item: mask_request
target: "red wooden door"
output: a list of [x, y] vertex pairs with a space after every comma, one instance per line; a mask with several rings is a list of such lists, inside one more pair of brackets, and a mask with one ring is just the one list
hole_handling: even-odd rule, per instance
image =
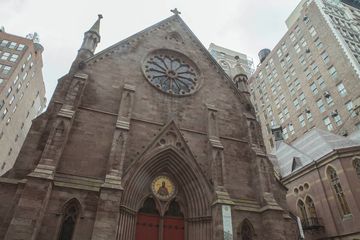
[[184, 240], [184, 219], [181, 217], [168, 217], [168, 216], [164, 218], [164, 223], [163, 230], [164, 228], [163, 236], [163, 240]]
[[138, 240], [159, 240], [159, 227], [160, 217], [156, 215], [152, 215], [140, 213], [138, 213], [137, 219], [136, 232], [135, 239]]

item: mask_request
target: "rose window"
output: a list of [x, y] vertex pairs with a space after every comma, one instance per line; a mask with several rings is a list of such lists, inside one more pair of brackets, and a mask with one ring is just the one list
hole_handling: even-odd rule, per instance
[[146, 59], [143, 66], [143, 70], [146, 77], [151, 84], [160, 90], [167, 93], [175, 95], [187, 95], [192, 93], [198, 88], [199, 84], [199, 73], [196, 66], [192, 61], [182, 54], [174, 51], [166, 50], [158, 50], [151, 53]]

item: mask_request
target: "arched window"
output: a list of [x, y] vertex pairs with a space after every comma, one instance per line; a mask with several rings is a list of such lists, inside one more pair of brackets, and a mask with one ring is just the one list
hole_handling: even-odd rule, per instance
[[318, 218], [317, 217], [317, 215], [314, 203], [311, 197], [307, 196], [309, 197], [306, 197], [305, 204], [306, 202], [306, 207], [308, 211], [307, 211], [309, 218], [314, 219]]
[[72, 239], [75, 228], [76, 223], [79, 216], [80, 209], [79, 204], [79, 202], [75, 199], [69, 201], [66, 205], [64, 209], [64, 213], [59, 236], [59, 240], [70, 240]]
[[327, 173], [329, 180], [330, 178], [330, 182], [335, 195], [344, 215], [350, 214], [350, 210], [349, 208], [343, 192], [339, 177], [338, 176], [334, 168], [330, 167], [327, 169]]
[[357, 158], [353, 161], [353, 165], [356, 171], [357, 176], [360, 178], [360, 159], [358, 158]]
[[298, 209], [300, 216], [300, 218], [303, 220], [307, 220], [308, 218], [305, 205], [303, 201], [301, 200], [299, 200], [297, 204]]
[[245, 219], [242, 224], [241, 227], [240, 231], [237, 233], [238, 237], [239, 240], [253, 240], [254, 238], [254, 230], [252, 225], [249, 220]]

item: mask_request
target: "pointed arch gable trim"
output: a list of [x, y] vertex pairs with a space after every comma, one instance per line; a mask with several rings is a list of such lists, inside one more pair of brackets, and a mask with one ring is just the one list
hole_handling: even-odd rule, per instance
[[177, 148], [171, 145], [169, 145], [163, 148], [157, 149], [149, 154], [144, 155], [144, 159], [139, 160], [139, 164], [135, 164], [124, 177], [125, 187], [124, 186], [123, 204], [133, 209], [138, 209], [139, 207], [140, 201], [134, 201], [134, 199], [143, 199], [143, 195], [150, 193], [150, 186], [153, 179], [165, 170], [172, 176], [185, 200], [187, 204], [187, 217], [211, 216], [210, 205], [211, 193], [209, 185], [203, 177], [202, 172], [194, 161], [180, 152]]

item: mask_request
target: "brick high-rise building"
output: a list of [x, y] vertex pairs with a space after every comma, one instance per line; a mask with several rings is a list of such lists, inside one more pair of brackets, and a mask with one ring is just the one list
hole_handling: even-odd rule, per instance
[[331, 131], [336, 134], [347, 135], [360, 128], [360, 116], [354, 112], [355, 105], [359, 105], [360, 73], [360, 11], [339, 1], [327, 0], [312, 0], [310, 1], [301, 1], [302, 7], [298, 7], [294, 13], [297, 18], [287, 22], [292, 23], [287, 32], [271, 52], [263, 58], [256, 71], [249, 80], [249, 86], [251, 93], [251, 98], [257, 113], [257, 117], [261, 123], [265, 144], [268, 151], [274, 147], [274, 139], [271, 132], [272, 125], [282, 125], [285, 141], [291, 142], [314, 127]]
[[45, 112], [35, 119], [26, 140], [13, 169], [0, 179], [0, 239], [46, 240], [50, 239], [105, 240], [217, 240], [261, 239], [280, 240], [296, 239], [296, 224], [290, 217], [285, 202], [285, 187], [275, 178], [272, 164], [266, 155], [258, 123], [246, 89], [242, 72], [237, 74], [233, 80], [227, 75], [174, 10], [174, 15], [98, 53], [93, 54], [100, 39], [99, 29], [101, 14], [92, 28], [85, 33], [84, 40], [69, 73], [62, 77]]
[[31, 39], [17, 36], [5, 32], [3, 28], [0, 32], [0, 176], [14, 166], [13, 165], [29, 130], [33, 119], [45, 108], [46, 101], [45, 98], [45, 89], [42, 74], [42, 57], [43, 47], [37, 42], [36, 35]]

